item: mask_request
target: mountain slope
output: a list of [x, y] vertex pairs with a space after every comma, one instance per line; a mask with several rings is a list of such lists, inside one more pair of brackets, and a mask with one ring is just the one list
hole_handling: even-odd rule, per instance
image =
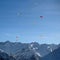
[[57, 49], [51, 53], [41, 59], [44, 60], [60, 60], [60, 48]]
[[39, 55], [35, 53], [30, 51], [31, 52], [26, 52], [19, 55], [17, 55], [16, 60], [37, 60], [38, 59], [39, 60], [40, 59], [40, 55]]
[[0, 60], [15, 60], [15, 59], [4, 52], [3, 53], [0, 49]]

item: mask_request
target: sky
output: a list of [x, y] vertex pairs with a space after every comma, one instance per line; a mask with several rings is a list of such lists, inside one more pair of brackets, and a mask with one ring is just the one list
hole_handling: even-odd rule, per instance
[[[46, 43], [51, 44], [55, 43], [53, 44], [59, 44], [60, 42], [60, 0], [0, 0], [0, 42], [3, 42], [8, 40], [14, 42], [20, 42], [24, 43], [37, 42], [41, 44]], [[40, 18], [40, 16], [43, 16], [43, 18]], [[18, 38], [15, 37], [18, 36]]]

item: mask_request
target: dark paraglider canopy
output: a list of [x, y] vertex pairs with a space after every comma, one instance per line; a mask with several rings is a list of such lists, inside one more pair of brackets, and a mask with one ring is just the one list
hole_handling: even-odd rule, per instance
[[43, 17], [44, 16], [40, 16], [41, 20]]

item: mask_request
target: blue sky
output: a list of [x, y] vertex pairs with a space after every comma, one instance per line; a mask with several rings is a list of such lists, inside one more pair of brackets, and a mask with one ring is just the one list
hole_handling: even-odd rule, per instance
[[[15, 42], [16, 40], [16, 36], [20, 37], [18, 38], [18, 42], [22, 42], [27, 43], [35, 41], [41, 43], [56, 43], [56, 44], [60, 43], [60, 0], [0, 0], [0, 41], [5, 41], [7, 40]], [[44, 16], [43, 17], [41, 20], [40, 16]]]

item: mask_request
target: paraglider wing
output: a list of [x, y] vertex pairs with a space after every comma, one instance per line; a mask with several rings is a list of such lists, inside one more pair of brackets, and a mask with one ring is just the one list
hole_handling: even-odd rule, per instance
[[44, 16], [40, 16], [41, 20], [43, 17]]
[[20, 37], [16, 36], [16, 40], [18, 40], [18, 38]]

